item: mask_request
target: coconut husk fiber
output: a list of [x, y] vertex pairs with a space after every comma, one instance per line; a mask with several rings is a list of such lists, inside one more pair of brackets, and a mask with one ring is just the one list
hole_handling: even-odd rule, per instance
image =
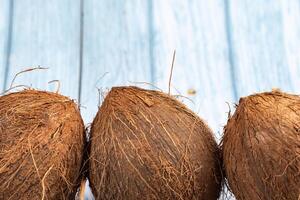
[[300, 192], [300, 97], [295, 95], [288, 94], [277, 91], [273, 91], [253, 95], [240, 99], [234, 115], [229, 120], [225, 129], [222, 147], [223, 151], [223, 159], [227, 178], [231, 189], [238, 200], [251, 200], [255, 199], [264, 200], [298, 200]]
[[114, 87], [107, 95], [94, 120], [91, 127], [90, 166], [89, 174], [90, 184], [96, 200], [113, 199], [131, 200], [142, 199], [184, 199], [191, 200], [195, 199], [212, 200], [219, 198], [221, 179], [218, 157], [219, 153], [211, 131], [203, 121], [181, 103], [170, 96], [161, 92], [141, 89], [136, 87]]
[[0, 198], [1, 200], [8, 199], [29, 200], [42, 199], [47, 200], [70, 199], [74, 199], [76, 191], [80, 181], [80, 170], [83, 159], [83, 155], [85, 140], [84, 126], [77, 106], [73, 101], [68, 98], [55, 93], [32, 90], [24, 90], [24, 91], [13, 93], [0, 97]]

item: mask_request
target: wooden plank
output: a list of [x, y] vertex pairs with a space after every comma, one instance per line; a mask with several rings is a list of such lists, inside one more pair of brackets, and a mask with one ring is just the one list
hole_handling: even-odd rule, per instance
[[8, 0], [0, 0], [0, 92], [2, 92], [4, 88], [5, 76], [6, 67], [7, 57], [8, 44], [9, 36], [9, 31], [10, 5], [10, 1]]
[[291, 74], [288, 61], [293, 62], [294, 56], [287, 58], [287, 53], [285, 50], [283, 24], [284, 23], [282, 14], [280, 1], [260, 0], [246, 0], [242, 1], [236, 0], [228, 0], [227, 12], [229, 17], [230, 35], [234, 58], [234, 68], [235, 68], [237, 92], [239, 96], [249, 95], [250, 93], [268, 90], [275, 88], [280, 88], [287, 91], [292, 91]]
[[43, 67], [49, 67], [50, 69], [46, 71], [36, 71], [20, 75], [16, 80], [15, 85], [21, 84], [26, 85], [32, 85], [32, 87], [54, 91], [57, 86], [54, 84], [48, 84], [49, 81], [57, 79], [62, 83], [60, 93], [78, 99], [79, 75], [80, 20], [80, 0], [54, 0], [50, 1], [38, 0], [24, 0], [20, 1], [14, 1], [13, 14], [13, 22], [11, 39], [11, 53], [9, 59], [9, 63], [8, 79], [5, 86], [8, 87], [15, 74], [27, 68], [34, 67], [39, 65]]
[[[192, 99], [194, 103], [184, 99], [183, 100], [186, 104], [200, 115], [211, 126], [219, 139], [222, 132], [223, 126], [227, 122], [227, 117], [226, 113], [229, 109], [225, 102], [235, 102], [235, 97], [234, 86], [231, 80], [229, 52], [226, 34], [226, 28], [224, 8], [224, 2], [220, 0], [204, 1], [196, 1], [164, 0], [166, 1], [155, 0], [153, 4], [153, 30], [155, 34], [153, 39], [155, 74], [156, 82], [158, 86], [168, 92], [168, 82], [173, 50], [176, 49], [176, 58], [173, 75], [172, 88], [172, 94], [179, 93]], [[189, 95], [193, 90], [197, 93], [194, 95]]]
[[300, 91], [300, 36], [300, 1], [296, 0], [289, 1], [281, 0], [282, 15], [283, 21], [283, 30], [284, 48], [287, 61], [289, 69], [292, 87], [293, 92], [297, 92], [299, 95]]
[[[99, 96], [96, 87], [104, 89], [120, 85], [133, 85], [128, 81], [140, 81], [151, 82], [151, 74], [149, 48], [149, 33], [148, 16], [147, 1], [138, 0], [128, 1], [124, 1], [114, 0], [110, 1], [102, 0], [88, 0], [84, 2], [84, 34], [82, 87], [81, 100], [81, 104], [87, 108], [81, 111], [86, 122], [91, 122], [97, 111]], [[107, 71], [108, 74], [102, 77]]]

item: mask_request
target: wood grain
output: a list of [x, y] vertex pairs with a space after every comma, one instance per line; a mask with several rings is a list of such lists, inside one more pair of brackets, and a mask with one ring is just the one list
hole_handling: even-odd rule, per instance
[[9, 0], [0, 0], [0, 92], [2, 92], [4, 88], [5, 76], [7, 60], [8, 47], [9, 33], [9, 25], [10, 19], [9, 21], [10, 15], [10, 4]]
[[201, 0], [182, 1], [178, 0], [134, 0], [130, 1], [110, 0], [54, 0], [50, 1], [38, 0], [0, 0], [0, 91], [9, 87], [14, 75], [24, 69], [40, 66], [51, 68], [47, 70], [39, 70], [19, 75], [13, 85], [27, 85], [37, 88], [55, 91], [58, 85], [47, 82], [58, 79], [61, 83], [60, 93], [79, 100], [82, 106], [82, 114], [87, 126], [96, 114], [99, 101], [98, 87], [104, 92], [113, 86], [124, 85], [136, 85], [148, 88], [155, 88], [145, 84], [139, 84], [131, 82], [147, 82], [157, 86], [167, 93], [173, 51], [177, 50], [171, 86], [171, 94], [178, 94], [190, 98], [179, 98], [206, 121], [219, 139], [227, 119], [227, 103], [237, 102], [240, 97], [256, 92], [279, 88], [288, 92], [300, 93], [300, 1], [272, 0], [213, 0], [209, 1]]
[[104, 90], [113, 86], [124, 85], [133, 85], [129, 81], [135, 82], [138, 81], [151, 82], [151, 70], [149, 48], [149, 39], [148, 8], [147, 1], [138, 0], [130, 1], [120, 1], [116, 0], [108, 1], [88, 0], [84, 2], [84, 30], [82, 86], [81, 101], [82, 106], [87, 107], [82, 109], [83, 116], [86, 122], [90, 124], [98, 109], [99, 95], [96, 88]]
[[9, 56], [7, 81], [4, 85], [8, 88], [15, 74], [25, 69], [40, 66], [50, 68], [46, 71], [36, 71], [20, 75], [16, 80], [14, 85], [28, 85], [37, 88], [53, 91], [58, 87], [54, 84], [48, 84], [48, 82], [56, 79], [60, 80], [61, 86], [60, 92], [65, 95], [78, 99], [79, 73], [79, 69], [80, 15], [80, 0], [67, 0], [63, 1], [59, 0], [48, 1], [40, 0], [23, 0], [21, 1], [14, 1], [13, 10], [13, 14], [11, 42], [11, 51]]
[[153, 45], [155, 73], [155, 81], [158, 86], [166, 91], [167, 89], [173, 50], [176, 49], [176, 57], [173, 75], [172, 88], [172, 94], [180, 94], [191, 99], [193, 103], [186, 99], [181, 98], [190, 108], [199, 113], [219, 137], [227, 118], [228, 107], [225, 102], [235, 102], [235, 89], [231, 77], [231, 64], [230, 66], [228, 43], [226, 33], [226, 23], [224, 9], [224, 2], [219, 0], [207, 1], [175, 1], [171, 0], [161, 1], [157, 0], [153, 2], [153, 30], [154, 34]]
[[290, 79], [292, 86], [292, 91], [299, 94], [300, 92], [300, 36], [300, 1], [296, 0], [289, 1], [281, 0], [282, 23], [283, 23], [282, 29], [283, 31], [284, 48], [288, 66], [287, 70], [290, 74]]
[[288, 58], [285, 50], [284, 33], [284, 21], [280, 1], [274, 1], [266, 0], [262, 1], [258, 0], [247, 0], [243, 1], [235, 0], [228, 0], [228, 5], [226, 11], [229, 17], [229, 25], [234, 67], [236, 78], [235, 80], [237, 89], [238, 96], [248, 95], [254, 92], [269, 90], [273, 88], [280, 88], [286, 91], [292, 91], [292, 84], [291, 77], [292, 71], [290, 71], [288, 60], [293, 60], [293, 58]]

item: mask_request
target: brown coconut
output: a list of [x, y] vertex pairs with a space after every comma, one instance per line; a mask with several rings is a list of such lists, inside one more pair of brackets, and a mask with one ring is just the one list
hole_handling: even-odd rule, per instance
[[288, 94], [277, 91], [273, 91], [249, 96], [241, 99], [232, 118], [230, 118], [225, 129], [222, 148], [223, 150], [223, 160], [228, 181], [231, 189], [238, 200], [298, 200], [300, 192], [300, 97], [295, 95]]
[[89, 175], [92, 190], [96, 200], [115, 199], [129, 200], [144, 199], [185, 199], [190, 200], [194, 199], [213, 200], [219, 197], [221, 178], [219, 168], [217, 145], [209, 128], [203, 121], [181, 103], [168, 95], [161, 92], [141, 89], [136, 87], [114, 87], [107, 95], [92, 125], [91, 132], [90, 166]]
[[85, 143], [84, 126], [77, 106], [73, 101], [68, 98], [58, 94], [33, 90], [24, 90], [24, 91], [13, 93], [0, 97], [0, 198], [1, 200], [8, 199], [28, 200], [41, 199], [49, 200], [68, 199], [74, 199], [76, 191], [80, 181], [80, 170], [83, 159], [83, 152]]

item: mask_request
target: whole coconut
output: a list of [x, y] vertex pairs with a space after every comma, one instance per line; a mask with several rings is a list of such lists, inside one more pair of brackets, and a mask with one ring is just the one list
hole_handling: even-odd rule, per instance
[[231, 189], [238, 200], [298, 200], [300, 192], [300, 97], [295, 95], [286, 94], [279, 91], [273, 91], [249, 96], [241, 99], [233, 117], [229, 120], [224, 132], [223, 145], [223, 160], [228, 181]]
[[213, 200], [219, 197], [221, 177], [219, 169], [218, 148], [211, 131], [205, 123], [191, 111], [182, 104], [168, 95], [161, 92], [146, 90], [135, 87], [114, 87], [107, 95], [92, 125], [91, 131], [90, 164], [89, 176], [92, 189], [96, 199], [120, 199], [125, 200], [148, 199], [194, 199]]
[[8, 199], [40, 200], [74, 199], [79, 182], [81, 165], [83, 160], [83, 154], [85, 142], [84, 126], [77, 106], [73, 101], [68, 98], [58, 94], [33, 90], [24, 90], [24, 91], [13, 93], [0, 97], [0, 198], [1, 200]]

